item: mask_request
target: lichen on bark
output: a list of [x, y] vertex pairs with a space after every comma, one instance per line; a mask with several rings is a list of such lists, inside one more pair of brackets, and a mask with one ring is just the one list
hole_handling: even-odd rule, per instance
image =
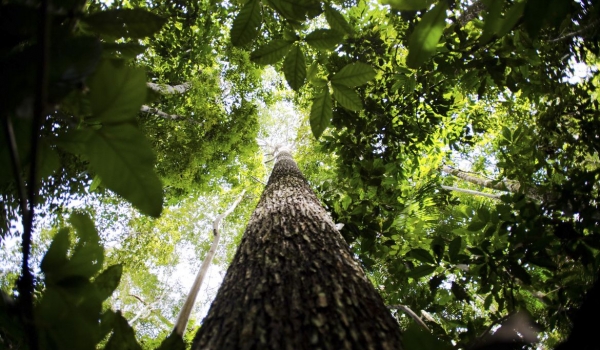
[[385, 306], [381, 297], [370, 282], [328, 214], [320, 204], [289, 152], [283, 151], [277, 155], [273, 172], [247, 227], [239, 247], [216, 297], [194, 340], [193, 349], [373, 349], [401, 349], [399, 326]]

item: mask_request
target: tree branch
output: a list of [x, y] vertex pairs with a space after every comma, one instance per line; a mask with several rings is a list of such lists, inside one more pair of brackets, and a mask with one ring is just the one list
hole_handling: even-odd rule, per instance
[[173, 115], [164, 112], [156, 108], [145, 105], [142, 105], [140, 111], [144, 113], [155, 115], [165, 119], [172, 120], [180, 120], [187, 121], [187, 122], [200, 125], [201, 124], [197, 121], [178, 115], [173, 114]]
[[147, 82], [147, 87], [156, 92], [163, 94], [180, 94], [184, 93], [190, 89], [192, 85], [188, 82], [178, 85], [173, 85], [159, 84]]
[[234, 210], [244, 197], [246, 190], [244, 189], [233, 204], [224, 212], [217, 217], [213, 222], [213, 233], [214, 235], [213, 242], [209, 251], [203, 262], [194, 282], [177, 319], [174, 327], [173, 332], [183, 336], [193, 307], [198, 293], [204, 278], [213, 259], [220, 239], [219, 226], [222, 220]]
[[457, 187], [447, 186], [442, 185], [441, 188], [445, 190], [459, 192], [473, 195], [477, 195], [486, 197], [494, 199], [500, 199], [501, 195], [502, 194], [492, 194], [478, 191], [461, 188]]
[[407, 314], [417, 322], [417, 323], [428, 331], [431, 331], [428, 327], [417, 314], [412, 311], [408, 306], [397, 304], [399, 305], [392, 305], [386, 306], [389, 308], [387, 309], [392, 309], [401, 310]]

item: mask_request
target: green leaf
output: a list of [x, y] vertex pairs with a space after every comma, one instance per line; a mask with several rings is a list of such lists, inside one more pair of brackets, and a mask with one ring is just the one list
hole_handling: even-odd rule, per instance
[[329, 126], [332, 116], [332, 102], [328, 87], [324, 85], [324, 87], [317, 91], [313, 98], [313, 103], [311, 107], [310, 118], [310, 123], [312, 132], [316, 139], [320, 138], [325, 129]]
[[454, 348], [451, 344], [441, 341], [430, 332], [419, 325], [415, 322], [411, 322], [407, 329], [402, 333], [403, 337], [403, 350], [450, 350]]
[[297, 91], [304, 85], [306, 78], [306, 66], [304, 54], [301, 49], [298, 45], [294, 45], [290, 50], [285, 59], [283, 65], [283, 71], [287, 81], [291, 88]]
[[68, 262], [67, 253], [70, 245], [69, 230], [68, 228], [63, 228], [58, 231], [54, 237], [51, 244], [42, 261], [40, 267], [42, 272], [47, 275], [52, 273], [63, 266]]
[[414, 31], [410, 36], [408, 45], [409, 51], [406, 61], [408, 67], [416, 69], [428, 60], [436, 51], [438, 43], [445, 27], [447, 5], [447, 1], [440, 1], [434, 8], [426, 13], [416, 27]]
[[174, 332], [172, 332], [169, 336], [162, 341], [161, 344], [156, 350], [185, 350], [186, 347], [184, 342], [181, 336]]
[[426, 276], [434, 272], [436, 268], [435, 266], [427, 265], [423, 265], [416, 267], [411, 270], [407, 273], [407, 276], [412, 278], [414, 279], [418, 279], [422, 277]]
[[416, 11], [426, 9], [430, 7], [437, 0], [381, 0], [382, 5], [390, 5], [394, 9], [401, 11]]
[[373, 79], [376, 75], [375, 71], [370, 65], [363, 63], [359, 62], [355, 62], [347, 65], [344, 67], [337, 73], [331, 79], [332, 83], [342, 85], [349, 87], [354, 87], [362, 85], [368, 82]]
[[262, 23], [261, 5], [259, 0], [250, 0], [242, 8], [234, 20], [232, 26], [230, 33], [232, 44], [235, 46], [244, 46], [252, 43], [259, 33], [260, 27]]
[[122, 273], [122, 265], [118, 264], [109, 267], [94, 279], [94, 284], [98, 290], [101, 300], [105, 300], [112, 295], [112, 294], [117, 287], [120, 281]]
[[532, 281], [531, 277], [527, 271], [520, 265], [516, 262], [514, 261], [510, 261], [509, 264], [511, 274], [518, 278], [526, 285], [531, 285]]
[[99, 66], [96, 72], [91, 78], [88, 85], [90, 89], [89, 97], [93, 114], [93, 118], [103, 123], [118, 123], [131, 121], [135, 120], [140, 109], [146, 98], [146, 78], [144, 70], [140, 68], [129, 67], [118, 61], [104, 60]]
[[335, 30], [339, 32], [344, 33], [351, 35], [353, 34], [353, 29], [342, 14], [333, 8], [328, 5], [325, 9], [325, 17], [331, 29]]
[[99, 271], [102, 267], [104, 256], [104, 250], [102, 245], [100, 245], [100, 238], [92, 220], [86, 214], [74, 213], [69, 218], [70, 223], [74, 227], [79, 239], [77, 244], [73, 250], [73, 255], [69, 261], [68, 268], [63, 269], [61, 273], [63, 277], [75, 276], [79, 276], [83, 277], [87, 280]]
[[480, 45], [482, 45], [490, 41], [494, 35], [496, 35], [499, 30], [502, 23], [501, 15], [503, 0], [492, 0], [484, 17], [484, 23], [483, 30], [482, 34], [479, 39]]
[[449, 257], [451, 262], [455, 262], [457, 259], [459, 253], [460, 253], [462, 246], [462, 238], [460, 237], [455, 237], [451, 242], [449, 246]]
[[513, 4], [510, 9], [506, 12], [505, 17], [499, 29], [498, 28], [497, 36], [500, 37], [504, 36], [514, 28], [522, 17], [527, 1], [520, 1]]
[[470, 299], [469, 295], [463, 287], [457, 283], [453, 281], [451, 285], [451, 290], [456, 299], [460, 301], [465, 300], [469, 301]]
[[293, 43], [293, 41], [281, 39], [275, 39], [251, 53], [250, 60], [256, 63], [263, 65], [274, 64], [281, 60], [288, 52]]
[[145, 46], [137, 43], [103, 43], [102, 46], [103, 50], [103, 54], [112, 57], [120, 57], [128, 59], [132, 59], [145, 52], [146, 48]]
[[100, 34], [112, 36], [118, 38], [122, 37], [140, 39], [150, 36], [158, 32], [166, 22], [166, 19], [140, 8], [133, 9], [121, 9], [107, 10], [94, 13], [82, 19], [92, 30]]
[[362, 102], [360, 98], [356, 92], [352, 89], [343, 85], [336, 84], [332, 84], [333, 92], [333, 96], [337, 102], [344, 107], [350, 110], [355, 111], [360, 111], [363, 107]]
[[137, 342], [133, 328], [129, 325], [126, 319], [121, 315], [120, 311], [117, 311], [115, 315], [114, 322], [114, 328], [113, 333], [106, 344], [104, 350], [142, 350], [142, 348]]
[[472, 231], [478, 231], [482, 229], [487, 225], [485, 224], [487, 223], [476, 220], [474, 221], [472, 221], [467, 228], [467, 230]]
[[427, 250], [420, 248], [416, 248], [418, 249], [413, 249], [409, 251], [407, 255], [420, 261], [426, 263], [435, 264], [435, 262], [433, 257]]
[[333, 50], [341, 43], [343, 39], [343, 35], [339, 32], [334, 30], [324, 29], [316, 29], [305, 37], [306, 43], [315, 48], [319, 50]]
[[153, 169], [155, 156], [144, 136], [137, 128], [129, 124], [121, 124], [123, 125], [107, 126], [94, 131], [87, 143], [87, 153], [90, 165], [101, 178], [104, 185], [123, 197], [145, 214], [158, 217], [162, 210], [162, 186], [160, 181]]
[[480, 207], [482, 208], [477, 209], [477, 216], [481, 221], [482, 222], [487, 224], [490, 221], [491, 217], [490, 213], [488, 209], [484, 207]]

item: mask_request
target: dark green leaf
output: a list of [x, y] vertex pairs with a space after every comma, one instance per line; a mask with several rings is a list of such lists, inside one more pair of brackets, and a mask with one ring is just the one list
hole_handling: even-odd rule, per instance
[[306, 66], [304, 54], [301, 49], [298, 45], [294, 45], [290, 50], [285, 59], [283, 65], [283, 70], [287, 81], [291, 88], [297, 91], [304, 85], [306, 78]]
[[381, 3], [385, 5], [389, 5], [393, 8], [400, 11], [414, 11], [426, 9], [430, 7], [436, 0], [381, 0]]
[[95, 131], [88, 141], [87, 146], [87, 153], [90, 165], [101, 178], [104, 185], [123, 197], [145, 214], [158, 217], [162, 210], [162, 185], [153, 168], [154, 164], [154, 153], [142, 133], [135, 126], [128, 124], [107, 126]]
[[234, 20], [231, 29], [230, 33], [232, 44], [235, 46], [244, 46], [253, 42], [258, 35], [262, 22], [261, 5], [259, 0], [249, 0], [242, 8]]
[[471, 299], [470, 298], [466, 291], [462, 286], [455, 282], [452, 282], [451, 289], [452, 292], [456, 299], [460, 301], [465, 300], [469, 301]]
[[467, 228], [467, 230], [472, 231], [478, 231], [482, 229], [486, 226], [486, 223], [476, 220], [475, 220], [471, 222]]
[[332, 114], [332, 102], [328, 87], [326, 86], [317, 91], [314, 96], [310, 114], [310, 123], [313, 134], [317, 139], [321, 136], [323, 132], [329, 125], [331, 120]]
[[94, 13], [81, 20], [90, 26], [92, 30], [100, 34], [112, 36], [118, 38], [123, 37], [141, 39], [152, 35], [158, 32], [166, 22], [166, 19], [140, 8], [133, 9], [119, 9], [107, 10]]
[[497, 37], [502, 37], [512, 30], [521, 18], [525, 8], [527, 1], [520, 1], [514, 3], [511, 7], [506, 13], [505, 17], [500, 26], [497, 33]]
[[84, 277], [86, 281], [100, 270], [102, 266], [104, 257], [104, 250], [100, 243], [100, 238], [92, 220], [86, 215], [77, 213], [73, 213], [70, 217], [69, 221], [74, 228], [79, 238], [78, 242], [73, 251], [73, 254], [67, 267], [60, 272], [63, 277], [76, 276]]
[[335, 30], [341, 33], [353, 34], [353, 28], [349, 24], [342, 14], [333, 8], [328, 5], [325, 10], [325, 16], [328, 23], [331, 29]]
[[332, 84], [333, 92], [333, 96], [337, 102], [344, 107], [350, 110], [355, 111], [360, 111], [363, 107], [362, 102], [360, 98], [356, 92], [352, 89], [343, 85], [336, 84]]
[[132, 68], [116, 62], [107, 60], [102, 62], [88, 84], [90, 89], [89, 97], [91, 104], [93, 114], [93, 118], [103, 123], [120, 123], [134, 120], [146, 98], [146, 78], [144, 70], [139, 68]]
[[65, 265], [68, 261], [67, 256], [68, 249], [70, 245], [69, 230], [68, 228], [63, 228], [57, 232], [53, 239], [51, 244], [42, 261], [40, 267], [42, 272], [45, 274], [51, 273]]
[[502, 24], [501, 13], [504, 0], [492, 0], [488, 8], [487, 12], [484, 17], [484, 25], [482, 34], [479, 39], [480, 44], [482, 45], [490, 41], [493, 36], [497, 34]]
[[484, 223], [486, 223], [490, 221], [490, 213], [488, 209], [484, 207], [480, 207], [482, 208], [477, 209], [477, 215], [480, 220]]
[[120, 311], [117, 311], [115, 315], [114, 324], [114, 328], [113, 333], [106, 344], [104, 350], [142, 350], [142, 347], [140, 346], [135, 338], [134, 330], [128, 323], [126, 319], [121, 315]]
[[409, 51], [406, 61], [408, 67], [416, 69], [428, 60], [436, 51], [438, 43], [445, 27], [447, 5], [447, 1], [440, 1], [434, 8], [426, 13], [416, 27], [414, 31], [410, 36], [408, 45]]
[[289, 52], [292, 45], [294, 41], [279, 39], [275, 39], [251, 53], [251, 60], [258, 64], [265, 65], [277, 63], [279, 61]]
[[370, 65], [363, 63], [359, 62], [355, 62], [347, 65], [343, 68], [331, 78], [332, 83], [343, 85], [349, 87], [354, 87], [365, 84], [371, 80], [376, 76], [376, 72]]
[[426, 263], [435, 264], [435, 261], [432, 255], [426, 250], [421, 248], [416, 248], [418, 249], [413, 249], [409, 251], [407, 255], [420, 261]]
[[459, 253], [460, 253], [462, 246], [462, 238], [460, 237], [455, 237], [451, 242], [449, 246], [449, 257], [451, 262], [455, 262], [457, 259]]
[[402, 333], [403, 337], [403, 350], [449, 350], [454, 349], [452, 345], [444, 342], [435, 337], [430, 331], [426, 330], [415, 322], [411, 322], [407, 329]]
[[339, 32], [334, 30], [322, 29], [316, 29], [316, 30], [307, 35], [305, 38], [306, 43], [315, 48], [319, 50], [333, 50], [340, 44], [343, 39], [343, 35]]
[[161, 344], [156, 350], [185, 350], [186, 347], [182, 337], [174, 332], [173, 332], [166, 338], [165, 338]]
[[94, 279], [94, 284], [98, 290], [100, 298], [104, 300], [111, 296], [114, 291], [117, 287], [120, 281], [122, 273], [122, 265], [118, 264], [109, 267]]
[[527, 271], [520, 265], [516, 262], [512, 261], [509, 262], [510, 270], [511, 274], [522, 281], [525, 285], [531, 285], [532, 282], [531, 277]]
[[434, 272], [436, 268], [435, 266], [427, 265], [423, 265], [416, 267], [409, 271], [407, 274], [408, 277], [412, 277], [414, 279], [418, 279], [422, 277], [426, 276]]

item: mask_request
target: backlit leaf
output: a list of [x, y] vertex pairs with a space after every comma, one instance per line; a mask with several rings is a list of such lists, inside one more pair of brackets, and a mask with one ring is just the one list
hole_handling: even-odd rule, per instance
[[436, 268], [435, 266], [427, 265], [422, 265], [414, 268], [407, 273], [407, 276], [416, 279], [426, 276], [434, 272]]
[[355, 87], [366, 83], [374, 78], [376, 74], [375, 70], [369, 65], [361, 62], [358, 62], [349, 64], [342, 68], [339, 72], [335, 74], [331, 80], [333, 83], [350, 87]]
[[101, 11], [91, 14], [81, 20], [92, 28], [92, 30], [100, 34], [112, 36], [118, 38], [123, 37], [141, 39], [152, 35], [158, 32], [166, 22], [166, 19], [155, 14], [139, 8], [133, 9], [117, 9]]
[[331, 29], [335, 30], [342, 33], [351, 34], [353, 33], [353, 29], [342, 14], [333, 8], [328, 5], [325, 10], [325, 17]]
[[89, 95], [92, 111], [94, 119], [104, 123], [119, 123], [135, 120], [140, 109], [146, 98], [147, 91], [146, 84], [146, 76], [144, 70], [140, 68], [136, 68], [127, 66], [118, 61], [105, 60], [99, 65], [97, 70], [91, 78], [88, 84], [90, 90]]
[[104, 186], [122, 196], [145, 214], [158, 217], [162, 210], [162, 186], [153, 168], [155, 156], [149, 144], [142, 133], [135, 127], [129, 123], [116, 126], [106, 126], [94, 131], [87, 144], [87, 153], [91, 167], [101, 178]]
[[104, 300], [111, 296], [114, 291], [117, 287], [120, 281], [122, 273], [122, 265], [118, 264], [109, 267], [94, 279], [94, 284], [98, 290], [101, 299]]
[[331, 121], [332, 113], [332, 102], [328, 87], [324, 85], [324, 87], [317, 91], [313, 99], [313, 103], [311, 107], [310, 118], [310, 123], [313, 134], [317, 139], [321, 136], [323, 132], [329, 125]]
[[307, 35], [305, 38], [306, 43], [315, 48], [319, 50], [333, 50], [340, 44], [343, 39], [343, 35], [339, 32], [334, 30], [324, 29], [316, 29], [316, 30]]
[[298, 45], [294, 45], [290, 50], [287, 55], [284, 61], [283, 65], [283, 69], [286, 80], [292, 89], [298, 90], [304, 85], [306, 78], [306, 66], [304, 54], [301, 49]]
[[435, 264], [435, 262], [433, 257], [427, 250], [420, 248], [416, 248], [418, 249], [412, 249], [407, 255], [418, 260], [422, 262], [427, 263]]
[[447, 3], [441, 0], [434, 8], [426, 13], [416, 27], [409, 39], [409, 52], [406, 61], [408, 67], [413, 68], [418, 68], [430, 58], [436, 51], [437, 45], [445, 27]]
[[349, 110], [358, 111], [363, 108], [362, 102], [360, 98], [356, 92], [352, 89], [343, 85], [336, 84], [332, 84], [333, 92], [333, 96], [338, 103]]
[[232, 26], [230, 33], [232, 44], [235, 46], [244, 46], [250, 44], [258, 35], [262, 20], [260, 0], [249, 0], [242, 8], [234, 20]]
[[263, 46], [252, 52], [250, 57], [253, 62], [263, 65], [274, 64], [281, 60], [281, 59], [285, 57], [293, 43], [293, 41], [280, 39], [276, 39]]

